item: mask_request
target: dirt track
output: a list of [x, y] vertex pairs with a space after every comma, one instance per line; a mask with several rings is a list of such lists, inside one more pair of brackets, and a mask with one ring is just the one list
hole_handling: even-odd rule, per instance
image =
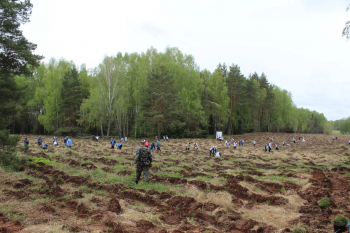
[[[236, 141], [244, 138], [245, 144], [235, 150], [226, 147], [223, 142], [206, 139], [181, 139], [162, 143], [162, 152], [154, 154], [154, 162], [150, 172], [150, 185], [142, 181], [136, 186], [132, 181], [135, 171], [132, 165], [138, 142], [134, 141], [125, 142], [121, 151], [109, 149], [109, 142], [92, 142], [88, 140], [73, 140], [73, 149], [63, 149], [63, 142], [59, 140], [59, 146], [44, 150], [33, 145], [37, 137], [30, 136], [31, 147], [28, 154], [33, 162], [20, 173], [0, 171], [0, 232], [81, 232], [267, 232], [292, 232], [297, 225], [307, 225], [307, 232], [332, 232], [331, 220], [340, 213], [350, 218], [350, 168], [345, 163], [349, 156], [348, 143], [350, 136], [339, 136], [338, 140], [333, 141], [331, 136], [316, 135], [266, 134], [261, 133], [234, 137]], [[272, 136], [280, 151], [264, 152], [264, 146]], [[318, 208], [318, 200], [328, 196], [332, 204], [325, 209]], [[215, 144], [222, 155], [220, 158], [209, 157], [209, 148]], [[192, 145], [190, 151], [184, 150], [187, 142], [200, 144], [198, 154]], [[306, 143], [302, 144], [298, 136], [305, 136]], [[44, 138], [45, 143], [50, 144], [52, 138]], [[282, 146], [282, 141], [286, 141], [291, 146]], [[294, 136], [297, 140], [296, 145], [290, 140]], [[256, 146], [251, 145], [253, 140], [257, 142]]]

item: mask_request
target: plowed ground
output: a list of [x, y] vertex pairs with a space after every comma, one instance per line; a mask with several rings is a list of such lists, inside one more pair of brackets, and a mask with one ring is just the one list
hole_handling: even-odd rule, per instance
[[[258, 133], [234, 137], [236, 141], [244, 138], [245, 144], [233, 150], [232, 146], [226, 147], [224, 143], [211, 139], [171, 139], [167, 142], [162, 142], [162, 151], [157, 153], [153, 152], [154, 161], [150, 173], [150, 184], [140, 181], [138, 185], [134, 184], [135, 170], [133, 163], [138, 141], [131, 140], [123, 145], [123, 150], [110, 149], [109, 141], [93, 142], [87, 139], [73, 139], [73, 148], [65, 149], [61, 138], [57, 147], [51, 146], [51, 137], [43, 137], [44, 142], [50, 145], [47, 151], [35, 146], [36, 136], [28, 136], [31, 147], [27, 153], [19, 152], [21, 156], [29, 156], [30, 162], [21, 173], [0, 169], [0, 232], [179, 232], [230, 232], [234, 233], [253, 232], [259, 233], [292, 232], [295, 227], [302, 226], [309, 232], [332, 232], [332, 220], [338, 213], [350, 217], [350, 166], [345, 163], [349, 158], [349, 136], [338, 136], [338, 140], [333, 141], [331, 136], [319, 135], [276, 134]], [[264, 146], [272, 136], [281, 149], [264, 152]], [[216, 145], [222, 156], [218, 158], [209, 157], [209, 147]], [[318, 205], [319, 200], [327, 196], [332, 203], [327, 208], [321, 209]], [[290, 141], [293, 136], [297, 139], [301, 136], [305, 136], [305, 145], [299, 139], [295, 144]], [[199, 143], [199, 152], [195, 152], [193, 142]], [[185, 150], [187, 142], [192, 142], [190, 151]], [[282, 141], [286, 141], [291, 146], [282, 146]], [[251, 145], [253, 140], [257, 142], [256, 146]]]

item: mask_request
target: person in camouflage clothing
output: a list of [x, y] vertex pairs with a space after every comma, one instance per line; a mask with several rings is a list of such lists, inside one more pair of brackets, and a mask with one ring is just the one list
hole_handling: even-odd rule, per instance
[[138, 184], [138, 182], [141, 176], [141, 174], [143, 171], [144, 179], [148, 184], [149, 182], [149, 167], [151, 167], [152, 160], [152, 156], [150, 150], [145, 146], [145, 142], [140, 142], [140, 146], [137, 150], [136, 152], [136, 156], [134, 161], [134, 165], [136, 169], [136, 177], [134, 180], [135, 183]]

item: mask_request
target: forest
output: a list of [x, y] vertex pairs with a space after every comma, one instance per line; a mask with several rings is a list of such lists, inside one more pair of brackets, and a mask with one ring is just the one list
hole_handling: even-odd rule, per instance
[[229, 135], [253, 132], [286, 132], [323, 133], [326, 119], [322, 113], [297, 107], [293, 102], [291, 93], [275, 85], [269, 83], [266, 74], [251, 73], [247, 78], [242, 74], [238, 65], [227, 66], [219, 63], [214, 71], [200, 70], [193, 56], [184, 54], [177, 48], [167, 47], [163, 53], [152, 47], [144, 53], [119, 53], [115, 56], [106, 56], [95, 69], [87, 69], [84, 64], [79, 67], [71, 61], [51, 59], [48, 63], [42, 63], [32, 69], [30, 74], [13, 75], [20, 97], [12, 103], [16, 110], [7, 116], [8, 126], [12, 133], [23, 133], [68, 135], [94, 134], [108, 137], [112, 135], [119, 136], [145, 137], [166, 134], [175, 138], [205, 137], [219, 130]]

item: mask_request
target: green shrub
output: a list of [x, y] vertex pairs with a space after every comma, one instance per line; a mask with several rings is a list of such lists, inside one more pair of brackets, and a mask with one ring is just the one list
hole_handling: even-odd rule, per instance
[[318, 202], [318, 206], [322, 209], [324, 209], [328, 207], [331, 203], [329, 199], [329, 198], [326, 197], [322, 199]]
[[5, 169], [9, 169], [15, 171], [20, 171], [24, 168], [21, 167], [27, 164], [28, 158], [26, 157], [18, 157], [16, 152], [12, 151], [5, 151], [1, 152], [0, 150], [0, 165]]
[[342, 215], [337, 215], [335, 219], [334, 219], [331, 221], [335, 224], [333, 225], [342, 226], [347, 226], [347, 225], [349, 221], [350, 220], [346, 217]]
[[293, 233], [306, 233], [306, 226], [298, 226], [293, 229]]

